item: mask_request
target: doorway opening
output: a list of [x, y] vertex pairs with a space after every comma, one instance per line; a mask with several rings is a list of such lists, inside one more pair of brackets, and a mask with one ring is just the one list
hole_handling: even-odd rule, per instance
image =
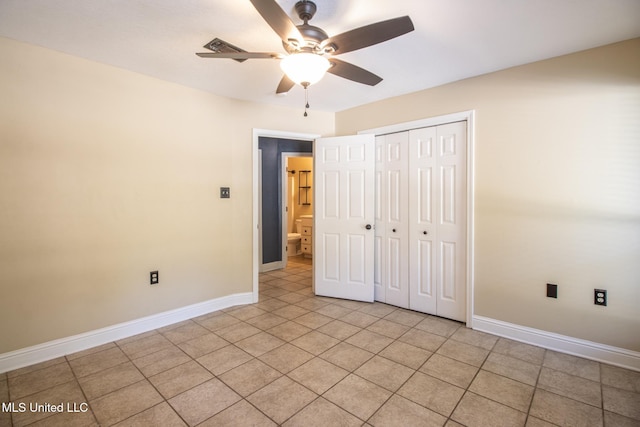
[[311, 232], [313, 213], [313, 153], [303, 153], [283, 152], [281, 164], [282, 184], [282, 230], [283, 268], [287, 267], [287, 262], [294, 257], [312, 260]]
[[[286, 250], [286, 223], [283, 218], [282, 198], [287, 198], [282, 196], [282, 167], [277, 164], [281, 162], [283, 152], [311, 154], [314, 140], [321, 135], [259, 129], [253, 129], [253, 234], [252, 277], [253, 301], [258, 303], [258, 276], [260, 272], [265, 271], [284, 268], [283, 246]], [[266, 180], [270, 181], [269, 187], [271, 190], [263, 191], [263, 185]], [[300, 148], [302, 145], [309, 148]], [[281, 145], [278, 140], [283, 141]]]

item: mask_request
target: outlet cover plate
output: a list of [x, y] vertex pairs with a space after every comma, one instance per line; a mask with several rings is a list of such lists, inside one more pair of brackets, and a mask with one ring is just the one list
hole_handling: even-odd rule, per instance
[[159, 272], [157, 271], [154, 271], [150, 272], [150, 283], [151, 285], [158, 284], [159, 282]]
[[597, 305], [603, 306], [607, 306], [607, 290], [601, 289], [594, 289], [594, 304]]
[[230, 198], [230, 187], [220, 187], [220, 198]]

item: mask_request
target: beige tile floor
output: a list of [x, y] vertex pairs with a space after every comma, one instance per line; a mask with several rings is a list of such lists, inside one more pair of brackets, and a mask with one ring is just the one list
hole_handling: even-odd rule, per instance
[[87, 412], [0, 412], [0, 426], [112, 426], [363, 426], [552, 426], [640, 426], [640, 373], [634, 372], [469, 330], [458, 323], [378, 303], [371, 304], [317, 297], [311, 291], [311, 266], [308, 260], [292, 259], [286, 270], [260, 274], [260, 303], [231, 308], [82, 352], [0, 375], [0, 401], [16, 403], [55, 403], [88, 404]]

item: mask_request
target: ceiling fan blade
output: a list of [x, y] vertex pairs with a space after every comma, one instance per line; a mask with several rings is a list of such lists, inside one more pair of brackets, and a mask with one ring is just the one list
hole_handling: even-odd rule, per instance
[[291, 80], [285, 75], [284, 75], [281, 80], [277, 88], [276, 93], [277, 94], [286, 93], [290, 91], [296, 83]]
[[293, 39], [303, 42], [303, 38], [296, 26], [289, 17], [277, 3], [273, 0], [252, 0], [250, 1], [263, 18], [272, 28], [284, 42]]
[[382, 78], [364, 69], [354, 65], [331, 57], [328, 61], [333, 65], [326, 71], [343, 78], [367, 85], [374, 86], [381, 82]]
[[239, 59], [282, 59], [285, 55], [280, 53], [260, 52], [232, 52], [226, 53], [204, 52], [202, 53], [196, 53], [197, 56], [205, 58], [216, 58]]
[[322, 47], [333, 45], [334, 49], [334, 54], [341, 54], [377, 44], [394, 38], [415, 30], [409, 15], [372, 24], [354, 29], [329, 38], [322, 42]]

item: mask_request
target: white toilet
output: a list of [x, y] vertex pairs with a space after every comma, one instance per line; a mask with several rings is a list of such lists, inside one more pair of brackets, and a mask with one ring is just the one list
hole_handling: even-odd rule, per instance
[[288, 233], [287, 240], [287, 256], [293, 256], [302, 254], [301, 247], [301, 234], [302, 224], [301, 226], [302, 219], [295, 219], [295, 225], [296, 233]]

